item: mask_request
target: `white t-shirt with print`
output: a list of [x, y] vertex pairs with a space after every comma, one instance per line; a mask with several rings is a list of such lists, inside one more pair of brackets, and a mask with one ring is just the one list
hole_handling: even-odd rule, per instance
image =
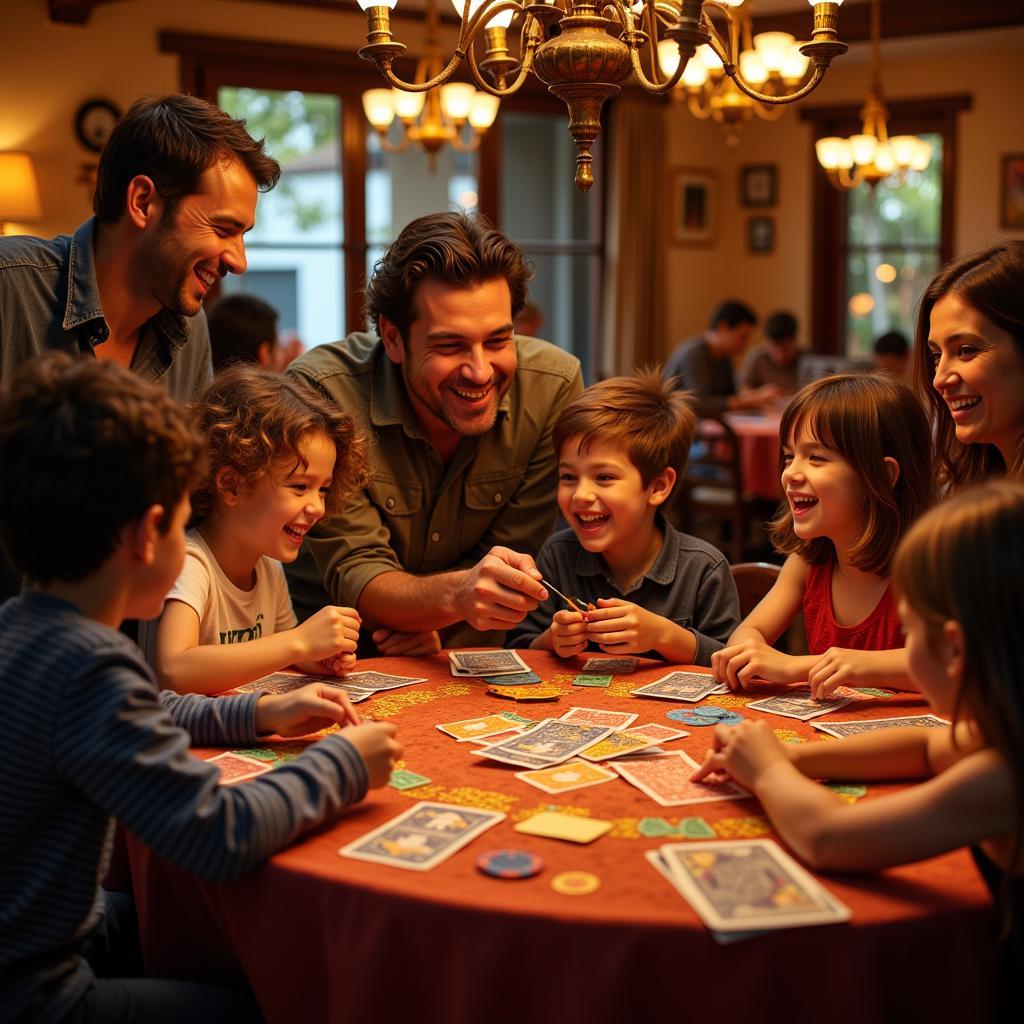
[[[196, 611], [200, 621], [199, 645], [209, 645], [245, 642], [293, 628], [297, 621], [291, 603], [282, 564], [266, 556], [260, 558], [255, 568], [255, 583], [251, 590], [241, 590], [227, 578], [202, 535], [195, 528], [186, 533], [186, 551], [183, 569], [165, 599], [181, 601]], [[154, 664], [156, 633], [159, 620], [140, 623], [140, 644], [150, 665]]]

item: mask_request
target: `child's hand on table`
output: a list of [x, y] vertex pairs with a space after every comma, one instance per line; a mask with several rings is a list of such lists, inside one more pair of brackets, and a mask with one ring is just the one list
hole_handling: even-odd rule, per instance
[[748, 638], [719, 650], [712, 655], [713, 676], [717, 682], [724, 682], [732, 689], [750, 689], [756, 680], [783, 683], [803, 681], [793, 672], [795, 659], [778, 651], [762, 641]]
[[378, 723], [364, 723], [344, 730], [342, 734], [352, 743], [362, 758], [367, 768], [369, 788], [376, 788], [388, 782], [395, 763], [403, 754], [403, 747], [395, 740], [396, 728], [392, 723], [382, 722]]
[[322, 683], [313, 683], [285, 694], [264, 694], [257, 701], [255, 716], [255, 727], [258, 735], [276, 734], [286, 737], [302, 736], [336, 725], [344, 726], [358, 725], [360, 720], [345, 692], [337, 687]]
[[299, 660], [307, 662], [316, 662], [332, 658], [336, 655], [351, 655], [354, 665], [361, 619], [356, 609], [327, 605], [294, 629], [302, 646], [302, 656]]
[[691, 777], [694, 782], [700, 781], [717, 772], [725, 772], [740, 785], [753, 792], [759, 782], [763, 783], [767, 772], [774, 770], [779, 764], [792, 765], [787, 747], [780, 742], [766, 721], [745, 721], [734, 726], [719, 725], [714, 728], [712, 748], [707, 753], [701, 766]]

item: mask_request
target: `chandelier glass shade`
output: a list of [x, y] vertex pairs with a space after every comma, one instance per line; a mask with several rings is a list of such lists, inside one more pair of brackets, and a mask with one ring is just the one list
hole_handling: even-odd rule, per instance
[[932, 154], [932, 144], [913, 135], [889, 136], [887, 126], [888, 111], [883, 99], [880, 71], [880, 0], [871, 0], [871, 56], [869, 89], [861, 112], [862, 128], [861, 133], [845, 138], [832, 136], [817, 140], [815, 146], [817, 159], [826, 172], [832, 185], [841, 190], [851, 190], [866, 182], [873, 189], [882, 180], [889, 179], [890, 184], [900, 185], [910, 170], [923, 171], [929, 164]]
[[[393, 64], [407, 50], [391, 33], [390, 12], [398, 0], [357, 0], [367, 17], [367, 45], [358, 52], [374, 63], [393, 90], [428, 93], [447, 82], [464, 61], [478, 90], [493, 97], [511, 95], [533, 74], [569, 107], [569, 129], [577, 145], [576, 186], [585, 192], [593, 183], [591, 147], [600, 130], [600, 113], [604, 101], [616, 95], [631, 77], [647, 92], [664, 95], [676, 88], [689, 68], [691, 77], [700, 74], [699, 63], [712, 75], [704, 57], [696, 58], [698, 47], [708, 47], [721, 63], [721, 77], [728, 80], [718, 107], [738, 105], [737, 97], [770, 107], [797, 101], [819, 86], [832, 60], [848, 49], [838, 37], [838, 11], [842, 0], [808, 0], [814, 12], [811, 41], [780, 48], [778, 39], [767, 39], [753, 49], [761, 65], [742, 55], [746, 14], [740, 10], [744, 0], [525, 0], [451, 0], [460, 18], [456, 47], [446, 64], [438, 56], [432, 73], [417, 74], [413, 82], [404, 81], [395, 74]], [[793, 54], [806, 61], [797, 76]], [[675, 67], [671, 62], [665, 42], [677, 52]], [[776, 68], [784, 52], [787, 61]]]

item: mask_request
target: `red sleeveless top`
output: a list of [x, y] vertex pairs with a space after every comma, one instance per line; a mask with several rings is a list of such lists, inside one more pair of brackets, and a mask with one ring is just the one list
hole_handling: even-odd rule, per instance
[[901, 648], [906, 645], [891, 588], [887, 587], [875, 608], [862, 623], [852, 626], [842, 626], [835, 621], [831, 597], [831, 584], [833, 565], [831, 561], [825, 565], [811, 566], [803, 599], [803, 608], [809, 655], [820, 655], [831, 647], [860, 650], [884, 650]]

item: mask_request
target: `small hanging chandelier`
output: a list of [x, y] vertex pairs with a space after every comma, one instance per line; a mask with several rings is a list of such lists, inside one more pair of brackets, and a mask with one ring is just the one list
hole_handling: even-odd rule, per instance
[[932, 153], [932, 144], [913, 135], [889, 136], [887, 129], [888, 111], [882, 96], [880, 72], [880, 0], [871, 0], [871, 35], [870, 86], [861, 112], [862, 133], [848, 138], [828, 137], [817, 140], [815, 148], [818, 161], [825, 170], [832, 186], [844, 191], [854, 189], [865, 182], [873, 189], [881, 180], [888, 179], [895, 185], [902, 184], [909, 170], [922, 171], [928, 167]]
[[[401, 152], [416, 144], [426, 152], [431, 170], [436, 167], [437, 155], [446, 144], [461, 152], [471, 152], [478, 148], [484, 134], [496, 118], [500, 101], [498, 96], [476, 90], [472, 84], [451, 82], [423, 91], [408, 91], [398, 88], [378, 88], [365, 91], [362, 98], [366, 118], [379, 136], [382, 148], [388, 152]], [[427, 0], [424, 56], [418, 62], [413, 83], [421, 85], [437, 78], [443, 67], [438, 35], [436, 0]], [[403, 126], [402, 141], [394, 145], [389, 139], [390, 125], [397, 118]], [[471, 130], [467, 139], [466, 126]]]

